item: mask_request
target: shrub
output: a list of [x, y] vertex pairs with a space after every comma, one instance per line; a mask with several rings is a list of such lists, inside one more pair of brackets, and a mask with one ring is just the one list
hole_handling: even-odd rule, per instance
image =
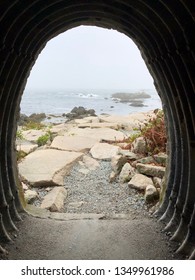
[[41, 123], [31, 121], [27, 123], [23, 126], [24, 131], [25, 130], [29, 130], [33, 129], [38, 130], [45, 128], [45, 125]]
[[24, 138], [24, 137], [21, 130], [18, 130], [16, 133], [16, 139], [19, 140], [23, 140]]
[[46, 144], [48, 141], [49, 139], [50, 141], [50, 135], [51, 134], [47, 133], [43, 135], [38, 138], [37, 141], [38, 146], [42, 146]]

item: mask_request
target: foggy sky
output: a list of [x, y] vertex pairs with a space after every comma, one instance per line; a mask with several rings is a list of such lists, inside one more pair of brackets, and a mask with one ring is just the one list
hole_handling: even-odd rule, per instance
[[39, 56], [34, 66], [28, 79], [26, 88], [29, 89], [110, 89], [150, 89], [154, 88], [153, 83], [153, 79], [149, 73], [138, 49], [132, 40], [125, 35], [116, 31], [93, 27], [81, 26], [70, 30], [60, 35], [49, 41]]

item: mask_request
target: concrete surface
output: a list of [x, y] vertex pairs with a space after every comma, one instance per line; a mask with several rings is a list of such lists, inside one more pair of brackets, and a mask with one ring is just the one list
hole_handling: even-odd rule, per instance
[[89, 219], [71, 220], [58, 220], [37, 218], [25, 215], [24, 221], [19, 224], [20, 231], [15, 239], [13, 244], [7, 245], [6, 248], [9, 252], [8, 258], [11, 260], [18, 259], [44, 259], [49, 260], [84, 259], [88, 260], [93, 259], [104, 259], [108, 260], [119, 259], [128, 259], [132, 260], [141, 259], [174, 259], [172, 248], [168, 244], [167, 237], [161, 232], [160, 225], [154, 222], [152, 218], [132, 216], [127, 219], [122, 215], [115, 219], [104, 220], [100, 215], [97, 219], [89, 216]]

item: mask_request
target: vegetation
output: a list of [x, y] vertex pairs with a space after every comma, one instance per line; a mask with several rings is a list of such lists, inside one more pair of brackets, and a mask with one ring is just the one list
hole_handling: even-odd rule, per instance
[[27, 155], [24, 151], [20, 150], [18, 151], [17, 152], [17, 161], [19, 162]]
[[155, 117], [151, 118], [147, 124], [142, 128], [140, 130], [141, 133], [140, 134], [144, 139], [147, 145], [148, 150], [148, 154], [146, 155], [152, 155], [156, 154], [160, 152], [166, 152], [166, 148], [167, 140], [166, 130], [164, 118], [164, 112], [161, 110], [159, 110], [156, 115]]
[[22, 135], [22, 130], [18, 130], [16, 134], [16, 139], [19, 140], [23, 140], [24, 138], [23, 133]]
[[30, 121], [24, 124], [26, 125], [23, 126], [23, 130], [32, 130], [30, 129], [40, 130], [46, 127], [44, 124], [37, 122]]
[[41, 136], [37, 139], [37, 142], [38, 146], [42, 146], [46, 144], [48, 141], [52, 141], [52, 133], [49, 131], [47, 131], [47, 133]]

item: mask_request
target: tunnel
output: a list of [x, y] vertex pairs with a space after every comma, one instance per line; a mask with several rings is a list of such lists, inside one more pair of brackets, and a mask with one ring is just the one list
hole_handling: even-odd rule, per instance
[[191, 0], [179, 0], [175, 1], [165, 0], [66, 0], [33, 0], [29, 1], [21, 0], [0, 0], [0, 7], [0, 135], [0, 251], [4, 250], [4, 244], [11, 240], [13, 231], [20, 230], [20, 226], [15, 227], [21, 219], [21, 214], [24, 208], [18, 175], [15, 147], [15, 141], [20, 102], [29, 74], [38, 56], [48, 41], [63, 32], [81, 25], [87, 25], [113, 29], [123, 33], [133, 40], [139, 49], [147, 67], [153, 79], [157, 91], [161, 99], [166, 120], [169, 143], [168, 148], [169, 160], [167, 165], [166, 184], [166, 191], [162, 202], [155, 214], [157, 218], [163, 225], [165, 231], [171, 233], [170, 239], [177, 243], [177, 252], [187, 256], [191, 259], [195, 259], [195, 106], [195, 38], [194, 34], [195, 28], [195, 2]]

